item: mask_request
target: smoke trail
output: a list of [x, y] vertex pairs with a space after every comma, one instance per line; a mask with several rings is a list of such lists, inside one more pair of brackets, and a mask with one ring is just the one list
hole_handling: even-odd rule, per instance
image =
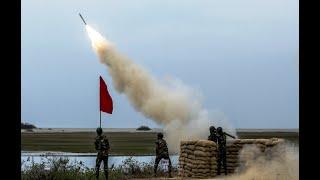
[[153, 120], [159, 124], [164, 125], [164, 131], [166, 135], [170, 152], [177, 152], [179, 148], [180, 140], [185, 139], [195, 139], [206, 138], [208, 134], [208, 127], [212, 124], [209, 119], [207, 110], [204, 109], [194, 92], [189, 88], [180, 83], [172, 82], [168, 84], [160, 82], [153, 77], [142, 67], [134, 63], [126, 57], [116, 51], [113, 45], [108, 41], [99, 33], [89, 26], [87, 24], [86, 29], [91, 40], [92, 46], [95, 51], [98, 55], [101, 63], [107, 65], [108, 70], [113, 80], [113, 84], [116, 90], [120, 93], [125, 93], [135, 110], [141, 112], [144, 116]]

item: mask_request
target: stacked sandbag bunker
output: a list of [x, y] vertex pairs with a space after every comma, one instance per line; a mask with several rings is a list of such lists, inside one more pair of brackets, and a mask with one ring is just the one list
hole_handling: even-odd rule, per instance
[[[218, 153], [217, 151], [218, 147], [216, 143], [206, 140], [199, 140], [197, 141], [181, 141], [180, 145], [179, 168], [179, 177], [205, 178], [214, 177], [217, 175], [217, 157]], [[227, 153], [227, 170], [228, 174], [234, 173], [238, 167], [245, 163], [245, 158], [240, 160], [239, 156], [241, 151], [244, 146], [255, 145], [259, 148], [261, 152], [265, 152], [267, 150], [280, 143], [284, 142], [283, 139], [272, 138], [270, 139], [243, 139], [227, 140], [226, 155]], [[222, 166], [221, 170], [221, 174], [224, 174], [224, 170]]]
[[179, 168], [179, 176], [184, 177], [201, 178], [212, 177], [216, 176], [216, 170], [217, 166], [216, 161], [217, 146], [214, 142], [206, 140], [199, 140], [197, 141], [181, 141], [180, 145]]
[[[242, 152], [241, 156], [242, 156], [240, 160], [240, 154], [243, 147], [252, 145], [256, 147], [260, 150], [261, 153], [265, 153], [272, 150], [270, 149], [274, 147], [274, 146], [284, 142], [284, 139], [272, 138], [270, 139], [237, 139], [233, 140], [233, 139], [227, 141], [227, 146], [226, 150], [227, 158], [227, 170], [228, 174], [233, 173], [237, 170], [237, 168], [241, 166], [241, 165], [245, 165], [247, 158], [244, 156], [252, 156], [252, 154], [245, 154], [245, 152]], [[222, 167], [221, 171], [222, 175], [224, 172], [223, 168]]]

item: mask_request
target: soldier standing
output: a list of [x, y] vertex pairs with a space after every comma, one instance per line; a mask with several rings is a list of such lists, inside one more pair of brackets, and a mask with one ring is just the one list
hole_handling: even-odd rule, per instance
[[218, 127], [217, 130], [217, 137], [218, 149], [218, 153], [217, 166], [218, 164], [217, 174], [220, 175], [221, 168], [222, 164], [224, 169], [225, 175], [227, 175], [227, 171], [226, 156], [226, 136], [227, 136], [231, 137], [235, 139], [235, 137], [227, 133], [223, 132], [222, 128], [220, 127]]
[[99, 173], [100, 169], [101, 161], [103, 161], [104, 168], [105, 178], [108, 179], [108, 155], [110, 147], [109, 144], [108, 140], [105, 135], [102, 135], [102, 128], [97, 128], [96, 133], [97, 131], [97, 136], [95, 139], [95, 149], [98, 151], [96, 161], [96, 178], [99, 179]]
[[210, 135], [208, 136], [208, 140], [212, 141], [216, 143], [217, 143], [217, 139], [216, 128], [214, 126], [210, 126], [209, 131], [210, 131]]
[[162, 133], [158, 133], [157, 138], [158, 138], [156, 142], [156, 156], [154, 168], [154, 176], [156, 176], [157, 168], [159, 163], [161, 159], [168, 159], [169, 161], [169, 177], [172, 177], [171, 174], [172, 167], [171, 160], [170, 161], [168, 150], [166, 141], [163, 139], [163, 135]]

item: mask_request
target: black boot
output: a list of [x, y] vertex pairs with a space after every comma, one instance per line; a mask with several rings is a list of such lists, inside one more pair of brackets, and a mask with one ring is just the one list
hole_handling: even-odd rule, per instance
[[105, 177], [105, 179], [108, 180], [108, 170], [106, 170], [104, 171]]
[[172, 170], [172, 166], [170, 164], [169, 166], [169, 178], [172, 178], [172, 173], [171, 175]]
[[96, 179], [98, 180], [99, 178], [99, 168], [96, 168]]
[[157, 170], [158, 164], [155, 164], [154, 167], [154, 177], [158, 176], [157, 175]]
[[218, 175], [222, 174], [220, 172], [220, 167], [218, 167], [217, 170], [217, 175]]

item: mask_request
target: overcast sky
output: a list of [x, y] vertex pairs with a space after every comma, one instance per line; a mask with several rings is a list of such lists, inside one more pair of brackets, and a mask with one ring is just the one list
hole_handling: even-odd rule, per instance
[[299, 115], [298, 53], [299, 49], [298, 42], [298, 0], [236, 0], [232, 1], [210, 0], [120, 0], [87, 0], [50, 1], [36, 0], [23, 0], [22, 4], [21, 87], [21, 95], [22, 121], [32, 123], [39, 127], [48, 127], [93, 128], [98, 126], [99, 118], [98, 84], [99, 74], [105, 79], [114, 101], [114, 111], [113, 115], [103, 114], [103, 127], [137, 127], [141, 125], [147, 125], [151, 127], [162, 127], [149, 119], [144, 118], [141, 113], [135, 111], [124, 95], [117, 93], [112, 85], [112, 81], [105, 66], [101, 64], [92, 49], [90, 42], [78, 13], [81, 12], [86, 21], [115, 44], [118, 50], [145, 68], [160, 80], [169, 77], [177, 78], [202, 94], [204, 107], [214, 114], [218, 112], [222, 117], [215, 116], [211, 118], [227, 118], [235, 128], [298, 128]]

